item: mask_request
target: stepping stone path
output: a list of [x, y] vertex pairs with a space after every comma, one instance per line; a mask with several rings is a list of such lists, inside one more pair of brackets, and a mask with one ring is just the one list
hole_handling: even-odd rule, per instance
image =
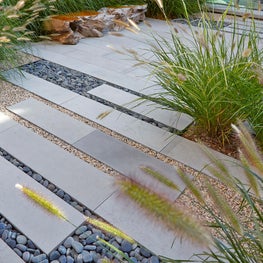
[[[96, 238], [81, 224], [85, 220], [82, 214], [58, 197], [66, 194], [122, 230], [156, 254], [177, 259], [189, 259], [193, 253], [201, 252], [202, 248], [197, 247], [173, 234], [161, 225], [155, 223], [126, 198], [120, 198], [120, 192], [114, 184], [114, 178], [99, 170], [13, 120], [0, 113], [0, 146], [15, 158], [37, 173], [32, 178], [0, 157], [0, 165], [2, 173], [0, 188], [0, 214], [17, 227], [22, 236], [30, 238], [44, 254], [35, 255], [43, 263], [57, 261], [58, 251], [62, 252], [60, 262], [66, 262], [66, 252], [69, 247], [74, 247], [75, 251], [82, 251], [82, 243], [72, 238], [72, 232], [88, 239]], [[159, 127], [146, 122], [89, 98], [80, 95], [55, 84], [23, 71], [25, 78], [14, 77], [14, 69], [5, 74], [11, 82], [61, 107], [71, 111], [158, 152], [198, 170], [202, 169], [209, 162], [198, 145]], [[173, 181], [183, 190], [184, 186], [173, 167], [155, 158], [149, 156], [141, 151], [86, 124], [36, 99], [30, 98], [9, 107], [9, 111], [38, 126], [76, 148], [114, 169], [124, 176], [137, 176], [148, 182], [152, 181], [141, 171], [140, 166], [148, 166], [160, 172]], [[134, 76], [145, 74], [145, 71], [135, 70], [105, 48], [112, 41], [117, 45], [134, 45], [134, 49], [141, 47], [141, 41], [137, 47], [135, 42], [140, 39], [141, 35], [134, 36], [129, 32], [124, 31], [125, 38], [116, 39], [109, 36], [99, 39], [84, 39], [76, 46], [63, 46], [48, 42], [34, 44], [32, 50], [39, 57], [101, 79], [107, 83], [91, 89], [88, 94], [110, 101], [115, 104], [129, 109], [129, 102], [138, 98], [137, 93], [146, 95], [161, 88], [146, 90], [147, 82], [144, 76]], [[14, 185], [19, 182], [40, 192], [60, 206], [75, 226], [65, 221], [56, 219], [28, 201]], [[179, 130], [183, 130], [193, 121], [187, 116], [181, 116], [176, 122], [170, 121], [181, 114], [158, 110], [153, 111], [142, 105], [134, 110]], [[20, 258], [0, 239], [0, 257], [0, 262], [22, 262]], [[219, 153], [211, 151], [219, 158], [225, 161], [231, 171], [242, 177], [241, 169], [236, 166], [237, 161]], [[78, 255], [79, 262], [91, 260], [91, 253], [95, 248], [90, 240], [88, 251]], [[41, 178], [48, 181], [59, 190], [56, 195], [38, 183]], [[161, 34], [167, 34], [165, 23], [155, 20], [150, 21]], [[171, 193], [164, 187], [158, 186], [158, 191], [164, 194], [173, 201], [180, 195]], [[130, 244], [121, 241], [115, 243], [124, 250], [130, 250]], [[147, 260], [158, 263], [158, 258], [154, 255]], [[139, 253], [150, 256], [148, 251], [141, 248]], [[29, 261], [29, 256], [26, 252], [23, 256], [25, 262]], [[97, 117], [106, 112], [111, 112], [104, 118]], [[132, 95], [124, 89], [135, 91]], [[113, 85], [124, 87], [122, 91]], [[118, 69], [113, 68], [114, 63], [118, 64]], [[74, 262], [71, 256], [67, 262]], [[206, 168], [205, 173], [210, 174]]]

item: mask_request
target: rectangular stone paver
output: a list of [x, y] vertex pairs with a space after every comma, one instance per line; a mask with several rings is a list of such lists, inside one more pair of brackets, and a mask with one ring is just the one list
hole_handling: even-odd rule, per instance
[[91, 209], [94, 209], [112, 194], [116, 188], [113, 184], [113, 178], [80, 159], [49, 141], [43, 138], [26, 128], [20, 125], [17, 125], [0, 134], [0, 146], [8, 152], [40, 174], [45, 178], [53, 183], [77, 200]]
[[10, 118], [6, 115], [1, 112], [0, 113], [0, 132], [1, 132], [12, 127], [13, 125], [14, 127], [17, 123], [14, 121], [10, 120]]
[[157, 184], [155, 180], [145, 174], [141, 169], [141, 167], [149, 167], [158, 172], [175, 183], [182, 191], [185, 186], [181, 180], [174, 167], [148, 155], [114, 138], [99, 131], [95, 131], [77, 142], [73, 145], [79, 149], [113, 168], [124, 175], [135, 179], [136, 177], [141, 182], [151, 186], [157, 191], [174, 202], [181, 192], [179, 192], [171, 189], [161, 184]]
[[90, 133], [94, 131], [95, 129], [88, 125], [71, 117], [70, 116], [55, 109], [43, 103], [32, 98], [30, 98], [13, 106], [9, 107], [9, 110], [35, 124], [41, 127], [51, 133], [61, 138], [69, 143], [73, 143]]
[[3, 263], [24, 263], [24, 261], [8, 246], [1, 238], [0, 241], [0, 262]]
[[16, 70], [11, 70], [7, 72], [5, 72], [5, 76], [8, 78], [8, 81], [33, 93], [48, 100], [58, 104], [62, 103], [70, 99], [74, 98], [77, 94], [45, 80], [37, 77], [24, 71], [22, 71], [23, 77], [16, 73]]
[[[85, 97], [79, 96], [80, 97], [71, 100], [60, 105], [101, 125], [106, 127], [118, 133], [144, 145], [157, 151], [162, 150], [173, 138], [174, 134], [168, 132], [164, 130], [128, 115], [115, 110], [112, 111], [112, 108], [99, 103], [93, 100], [89, 99]], [[97, 117], [106, 112], [111, 112], [107, 116], [101, 119]]]
[[212, 176], [214, 175], [208, 170], [208, 165], [212, 166], [211, 161], [205, 153], [204, 149], [209, 152], [211, 156], [215, 157], [217, 161], [218, 160], [224, 163], [228, 170], [228, 171], [246, 184], [247, 183], [245, 174], [242, 166], [239, 161], [231, 157], [216, 151], [212, 149], [205, 146], [202, 146], [199, 144], [178, 136], [162, 150], [161, 153], [187, 165], [198, 171], [202, 171], [202, 173]]
[[[0, 193], [0, 211], [16, 228], [27, 236], [40, 248], [47, 254], [51, 252], [56, 247], [69, 235], [74, 231], [74, 229], [84, 222], [84, 218], [82, 214], [30, 177], [2, 157], [0, 157], [1, 176]], [[61, 219], [51, 214], [27, 198], [20, 190], [15, 187], [17, 183], [21, 185], [29, 187], [54, 204], [63, 211], [66, 217], [71, 223]]]
[[185, 129], [192, 123], [193, 119], [185, 114], [174, 111], [163, 109], [161, 105], [154, 103], [150, 101], [144, 101], [139, 97], [135, 95], [113, 87], [105, 84], [104, 84], [89, 91], [89, 93], [111, 102], [129, 109], [137, 113], [144, 115], [157, 121], [172, 127], [180, 131]]
[[178, 236], [176, 236], [174, 232], [167, 229], [163, 224], [158, 221], [155, 221], [152, 216], [146, 216], [141, 209], [140, 209], [126, 197], [121, 197], [118, 192], [110, 198], [95, 210], [99, 215], [107, 219], [108, 222], [119, 228], [139, 242], [150, 249], [158, 255], [160, 255], [178, 260], [188, 259], [195, 253], [201, 253], [203, 249], [194, 245], [189, 241]]
[[[175, 168], [134, 148], [129, 145], [101, 132], [97, 130], [93, 132], [87, 132], [86, 136], [82, 136], [77, 142], [72, 144], [77, 148], [98, 160], [108, 165], [119, 172], [127, 176], [137, 176], [141, 179], [146, 180], [145, 183], [148, 183], [152, 180], [144, 174], [140, 168], [140, 166], [147, 166], [159, 172], [173, 181], [182, 189], [184, 189], [184, 185], [176, 172]], [[9, 108], [9, 109], [31, 122], [57, 136], [68, 143], [72, 143], [71, 137], [67, 136], [72, 131], [81, 129], [90, 131], [89, 126], [70, 117], [42, 103], [33, 99], [28, 99]], [[169, 194], [171, 199], [174, 201], [178, 196], [179, 192], [175, 193], [175, 192], [166, 187], [159, 187], [164, 194]], [[49, 122], [47, 120], [56, 118], [55, 117], [59, 118], [57, 122], [53, 121]], [[65, 119], [62, 123], [62, 126], [59, 119]]]

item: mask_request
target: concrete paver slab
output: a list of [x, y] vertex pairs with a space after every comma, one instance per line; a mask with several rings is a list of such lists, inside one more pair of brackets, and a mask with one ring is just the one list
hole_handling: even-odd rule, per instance
[[178, 136], [160, 152], [170, 157], [191, 167], [196, 170], [211, 176], [214, 175], [208, 170], [208, 165], [212, 165], [209, 157], [205, 154], [204, 149], [205, 149], [213, 156], [218, 160], [222, 161], [225, 165], [230, 173], [236, 176], [237, 178], [247, 184], [245, 177], [246, 178], [243, 168], [239, 161], [229, 156], [223, 154], [204, 146], [199, 145], [199, 144]]
[[135, 95], [113, 87], [105, 84], [100, 86], [93, 89], [88, 92], [93, 95], [94, 95], [118, 105], [122, 106], [129, 109], [133, 111], [154, 119], [162, 123], [172, 127], [180, 131], [185, 129], [194, 121], [191, 117], [181, 113], [175, 111], [171, 111], [161, 108], [161, 105], [159, 105], [150, 101], [142, 101], [139, 97]]
[[[150, 124], [144, 122], [131, 116], [120, 112], [115, 110], [114, 111], [109, 107], [87, 98], [80, 96], [60, 105], [66, 108], [97, 123], [98, 123], [118, 133], [157, 151], [161, 151], [168, 143], [172, 141], [174, 134], [168, 132], [164, 130]], [[101, 114], [111, 111], [113, 111], [102, 119], [98, 118]]]
[[9, 118], [9, 117], [1, 112], [0, 113], [0, 132], [1, 132], [16, 125], [17, 123]]
[[9, 75], [8, 80], [12, 83], [27, 90], [48, 100], [56, 103], [59, 104], [64, 102], [75, 97], [77, 94], [45, 80], [37, 77], [24, 71], [22, 71], [24, 77], [20, 76], [14, 72], [16, 71], [15, 70], [11, 70], [8, 72], [6, 72], [5, 76]]
[[73, 155], [67, 152], [58, 146], [34, 133], [21, 125], [17, 125], [0, 134], [0, 146], [8, 152], [40, 174], [45, 178], [62, 189], [74, 198], [89, 208], [94, 209], [112, 194], [116, 189], [113, 178]]
[[0, 262], [3, 263], [7, 262], [12, 263], [24, 263], [24, 261], [10, 248], [8, 246], [1, 238], [0, 240]]
[[183, 259], [187, 260], [195, 253], [201, 253], [204, 249], [194, 245], [188, 241], [180, 238], [180, 236], [176, 236], [173, 232], [165, 228], [164, 225], [159, 222], [154, 220], [151, 216], [147, 216], [134, 204], [129, 199], [120, 196], [116, 193], [99, 207], [94, 211], [103, 217], [109, 222], [122, 230], [126, 233], [158, 255], [164, 256], [178, 260]]
[[9, 110], [33, 123], [43, 128], [47, 131], [61, 138], [69, 143], [73, 143], [92, 132], [96, 130], [88, 125], [71, 117], [68, 115], [57, 110], [52, 108], [45, 104], [32, 98], [28, 99], [8, 108]]
[[[48, 254], [56, 247], [81, 224], [85, 221], [83, 215], [40, 184], [7, 161], [2, 157], [0, 158], [1, 176], [1, 180], [0, 191], [0, 210], [3, 215], [23, 233], [27, 236], [43, 251]], [[54, 204], [63, 211], [66, 217], [71, 223], [61, 219], [51, 214], [30, 200], [19, 190], [15, 186], [17, 183], [30, 188], [38, 193]]]
[[77, 142], [74, 146], [113, 168], [124, 175], [135, 179], [136, 178], [142, 183], [148, 185], [152, 185], [154, 189], [173, 201], [178, 197], [180, 193], [162, 185], [157, 184], [155, 180], [145, 174], [140, 167], [149, 167], [158, 172], [175, 183], [182, 191], [185, 186], [176, 171], [175, 167], [171, 166], [136, 149], [114, 138], [99, 131], [95, 131]]

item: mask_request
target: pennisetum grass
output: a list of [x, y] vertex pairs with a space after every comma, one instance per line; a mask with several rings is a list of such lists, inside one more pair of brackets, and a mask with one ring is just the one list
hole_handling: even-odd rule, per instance
[[[223, 33], [221, 29], [226, 17], [226, 12], [222, 15], [219, 21], [215, 22], [206, 13], [201, 12], [200, 24], [203, 26], [198, 28], [192, 26], [187, 11], [185, 1], [181, 0], [186, 12], [186, 21], [188, 21], [188, 28], [182, 28], [173, 24], [166, 18], [171, 33], [164, 37], [153, 32], [152, 39], [149, 43], [149, 58], [134, 56], [137, 65], [146, 67], [155, 78], [156, 84], [162, 86], [163, 91], [152, 94], [147, 98], [162, 105], [167, 109], [181, 112], [191, 116], [195, 122], [195, 132], [217, 139], [223, 145], [228, 142], [232, 132], [231, 125], [239, 120], [243, 121], [248, 120], [255, 131], [257, 140], [263, 142], [263, 113], [262, 73], [263, 51], [259, 45], [259, 39], [255, 27], [255, 21], [251, 18], [251, 26], [248, 33], [238, 31], [236, 17], [233, 21], [233, 33]], [[163, 4], [162, 0], [156, 0], [157, 5], [162, 8]], [[213, 29], [216, 22], [217, 28]]]

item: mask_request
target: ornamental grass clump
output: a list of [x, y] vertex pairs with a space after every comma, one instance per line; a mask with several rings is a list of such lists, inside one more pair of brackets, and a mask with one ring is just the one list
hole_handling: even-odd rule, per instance
[[[189, 238], [198, 244], [204, 244], [207, 246], [201, 254], [195, 255], [184, 262], [216, 262], [223, 263], [230, 262], [257, 263], [262, 262], [263, 256], [263, 240], [262, 236], [263, 222], [263, 164], [262, 153], [257, 148], [250, 134], [240, 122], [239, 127], [232, 126], [240, 141], [241, 166], [244, 170], [245, 180], [240, 180], [240, 174], [234, 174], [230, 173], [227, 166], [222, 161], [218, 160], [210, 153], [206, 153], [210, 159], [211, 163], [208, 167], [214, 177], [212, 178], [205, 176], [202, 183], [192, 179], [181, 170], [177, 170], [186, 186], [186, 189], [183, 194], [189, 197], [189, 202], [197, 207], [200, 214], [205, 215], [201, 220], [193, 219], [192, 213], [186, 213], [187, 209], [176, 202], [172, 204], [161, 194], [157, 191], [155, 185], [142, 185], [139, 178], [133, 179], [119, 178], [118, 183], [124, 195], [128, 197], [139, 206], [138, 207], [158, 223], [162, 223], [176, 233]], [[158, 176], [152, 176], [161, 184], [164, 180]], [[171, 262], [178, 262], [175, 258], [171, 259], [163, 258], [164, 261]], [[229, 192], [234, 200], [233, 201], [225, 191]], [[226, 190], [222, 190], [221, 184], [223, 184]]]
[[[243, 121], [247, 120], [251, 125], [259, 141], [263, 142], [263, 120], [262, 116], [263, 102], [262, 84], [263, 74], [262, 62], [263, 58], [263, 51], [260, 47], [259, 39], [255, 27], [255, 21], [251, 19], [251, 26], [248, 32], [241, 32], [237, 28], [237, 18], [233, 18], [233, 33], [226, 33], [221, 30], [225, 20], [226, 13], [222, 15], [217, 24], [217, 28], [213, 27], [215, 23], [206, 13], [201, 13], [200, 27], [195, 27], [191, 25], [189, 16], [186, 20], [189, 26], [182, 26], [172, 23], [167, 19], [170, 30], [167, 35], [158, 35], [155, 31], [149, 43], [149, 51], [153, 56], [149, 59], [136, 57], [137, 65], [144, 65], [151, 73], [157, 85], [161, 86], [163, 90], [149, 96], [149, 99], [162, 105], [167, 109], [181, 112], [193, 116], [195, 132], [214, 138], [218, 138], [223, 145], [231, 136], [231, 124], [239, 120]], [[162, 0], [156, 1], [159, 7]]]

